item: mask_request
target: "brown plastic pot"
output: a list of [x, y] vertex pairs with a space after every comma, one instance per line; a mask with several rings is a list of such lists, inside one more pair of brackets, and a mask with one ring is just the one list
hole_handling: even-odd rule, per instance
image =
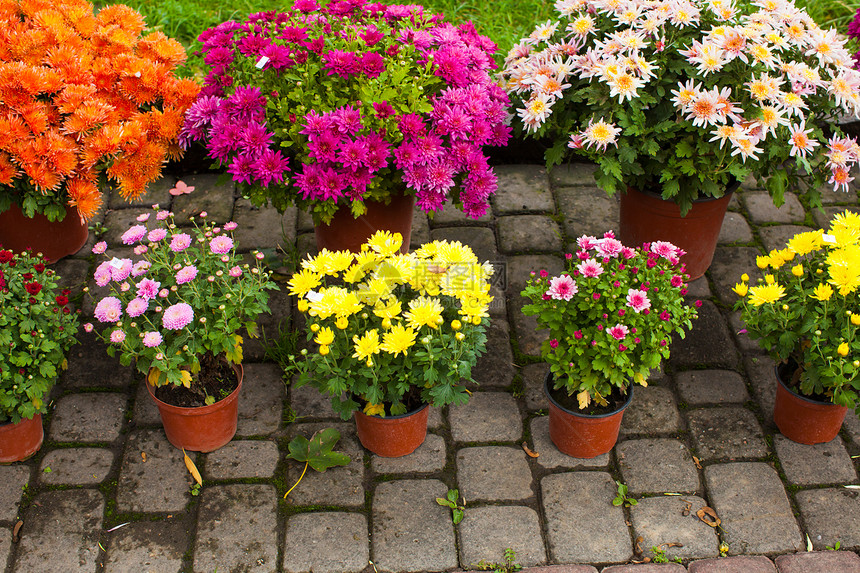
[[385, 230], [402, 234], [403, 240], [401, 248], [402, 253], [408, 252], [410, 244], [414, 202], [414, 195], [397, 195], [391, 197], [390, 203], [366, 201], [367, 213], [355, 219], [348, 207], [340, 208], [328, 225], [321, 224], [314, 227], [317, 246], [321, 251], [324, 247], [330, 251], [345, 250], [357, 253], [372, 234], [379, 230]]
[[723, 197], [716, 199], [709, 198], [696, 201], [685, 217], [681, 217], [679, 205], [670, 200], [664, 200], [659, 194], [644, 192], [628, 187], [627, 192], [620, 195], [620, 209], [619, 240], [626, 245], [636, 248], [647, 242], [668, 241], [684, 250], [687, 254], [681, 259], [691, 280], [701, 277], [711, 264], [724, 217], [732, 195], [731, 189]]
[[43, 442], [43, 430], [41, 413], [30, 419], [23, 419], [19, 422], [0, 425], [0, 463], [11, 463], [26, 460], [39, 450]]
[[830, 442], [837, 436], [849, 408], [828, 402], [823, 402], [800, 395], [791, 390], [785, 383], [779, 373], [779, 365], [775, 369], [775, 374], [778, 382], [773, 415], [774, 421], [781, 433], [787, 438], [795, 442], [807, 445]]
[[547, 372], [544, 384], [544, 390], [549, 402], [549, 431], [551, 440], [561, 452], [576, 458], [593, 458], [606, 453], [612, 449], [617, 441], [624, 412], [632, 400], [632, 384], [628, 389], [626, 402], [617, 410], [606, 414], [591, 415], [569, 410], [558, 403], [551, 395], [552, 385], [552, 372]]
[[359, 410], [354, 415], [358, 437], [362, 445], [371, 452], [383, 457], [401, 457], [409, 454], [416, 450], [424, 441], [426, 437], [429, 406], [425, 404], [416, 410], [402, 415], [381, 417], [375, 415], [370, 417]]
[[50, 264], [81, 249], [88, 239], [88, 228], [86, 223], [82, 221], [76, 207], [66, 207], [66, 215], [62, 221], [53, 222], [43, 215], [37, 213], [33, 218], [26, 217], [19, 207], [14, 204], [0, 215], [0, 245], [15, 252], [22, 252], [29, 247], [35, 252], [41, 252]]
[[242, 387], [243, 377], [243, 369], [241, 365], [232, 365], [238, 380], [237, 388], [227, 397], [210, 405], [198, 407], [179, 407], [163, 402], [155, 396], [153, 386], [147, 382], [145, 383], [150, 395], [157, 405], [168, 441], [178, 448], [205, 453], [216, 450], [230, 442], [237, 430], [239, 393]]

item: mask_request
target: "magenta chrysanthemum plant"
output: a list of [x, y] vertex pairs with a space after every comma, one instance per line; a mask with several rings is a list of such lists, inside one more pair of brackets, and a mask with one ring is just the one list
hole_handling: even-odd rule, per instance
[[800, 179], [811, 206], [821, 206], [819, 189], [826, 184], [848, 191], [850, 169], [860, 158], [860, 149], [854, 139], [843, 137], [835, 125], [838, 117], [860, 114], [860, 75], [836, 30], [824, 30], [790, 0], [756, 0], [748, 3], [724, 0], [556, 0], [559, 18], [539, 25], [508, 52], [501, 78], [515, 101], [514, 133], [538, 137], [549, 146], [544, 156], [549, 167], [572, 155], [583, 155], [597, 163], [596, 180], [609, 194], [632, 187], [675, 201], [685, 214], [698, 197], [721, 197], [729, 186], [753, 174], [769, 191], [776, 205], [782, 205], [785, 190]]
[[544, 269], [533, 273], [521, 295], [532, 301], [521, 309], [524, 314], [537, 317], [538, 326], [550, 332], [542, 347], [542, 356], [550, 364], [556, 389], [565, 388], [569, 396], [576, 396], [581, 410], [593, 404], [604, 405], [613, 389], [618, 388], [625, 392], [631, 383], [646, 384], [650, 372], [659, 367], [662, 360], [669, 357], [669, 347], [673, 334], [684, 335], [692, 326], [700, 301], [686, 301], [688, 276], [679, 260], [684, 253], [669, 242], [646, 243], [638, 250], [625, 246], [609, 231], [601, 238], [582, 236], [577, 241], [578, 251], [567, 255], [567, 270], [554, 277]]
[[[855, 13], [855, 14], [852, 20], [848, 25], [847, 32], [848, 37], [851, 38], [854, 48], [860, 48], [860, 8]], [[853, 62], [855, 69], [860, 69], [860, 49], [857, 49], [852, 56]]]
[[[118, 351], [124, 366], [136, 362], [137, 370], [146, 374], [153, 385], [182, 384], [199, 394], [202, 402], [207, 401], [196, 376], [205, 358], [225, 358], [229, 363], [238, 364], [242, 361], [242, 337], [238, 332], [243, 328], [253, 335], [256, 331], [255, 320], [260, 313], [268, 312], [268, 289], [277, 288], [261, 265], [262, 254], [254, 252], [253, 264], [244, 262], [231, 235], [238, 225], [230, 222], [222, 227], [206, 222], [205, 213], [193, 219], [193, 229], [176, 227], [171, 213], [155, 206], [156, 217], [145, 217], [123, 234], [122, 241], [137, 252], [137, 259], [106, 255], [107, 245], [99, 242], [92, 251], [105, 259], [97, 265], [94, 276], [100, 294], [96, 297], [94, 316], [102, 328], [99, 336], [108, 344], [108, 352], [112, 355]], [[86, 324], [85, 329], [92, 330], [94, 325]]]
[[483, 215], [496, 188], [496, 177], [482, 148], [507, 144], [510, 131], [506, 125], [508, 97], [491, 76], [496, 46], [469, 23], [456, 27], [414, 5], [387, 5], [359, 0], [337, 1], [321, 7], [314, 0], [297, 0], [289, 10], [252, 14], [245, 23], [225, 22], [200, 35], [204, 57], [211, 68], [200, 96], [186, 116], [180, 143], [204, 142], [210, 157], [227, 170], [256, 205], [270, 202], [281, 211], [291, 204], [312, 212], [315, 222], [328, 222], [338, 207], [349, 207], [356, 217], [365, 212], [364, 200], [386, 201], [393, 193], [414, 193], [419, 206], [427, 212], [440, 210], [449, 199], [474, 218]]

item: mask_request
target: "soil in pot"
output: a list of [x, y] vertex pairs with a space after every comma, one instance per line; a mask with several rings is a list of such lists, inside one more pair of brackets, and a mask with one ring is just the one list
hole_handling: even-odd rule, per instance
[[614, 387], [607, 399], [607, 404], [603, 406], [593, 402], [586, 408], [581, 410], [576, 395], [568, 395], [567, 390], [563, 387], [554, 390], [551, 383], [548, 387], [548, 391], [551, 397], [561, 406], [569, 411], [585, 415], [594, 416], [601, 416], [613, 413], [621, 409], [628, 400], [629, 394], [629, 388], [627, 393], [622, 393], [621, 389]]
[[235, 371], [224, 358], [207, 353], [200, 361], [201, 365], [197, 380], [190, 388], [171, 384], [164, 385], [155, 389], [155, 396], [160, 400], [170, 405], [187, 408], [207, 405], [205, 401], [207, 396], [215, 397], [216, 402], [230, 395], [236, 388], [238, 383]]

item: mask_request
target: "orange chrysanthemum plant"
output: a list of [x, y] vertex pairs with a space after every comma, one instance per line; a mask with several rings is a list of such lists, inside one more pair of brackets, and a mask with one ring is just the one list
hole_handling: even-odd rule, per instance
[[106, 6], [96, 13], [86, 0], [0, 0], [0, 213], [16, 202], [28, 217], [40, 212], [53, 221], [64, 219], [66, 206], [75, 206], [84, 221], [95, 215], [102, 202], [101, 189], [110, 181], [127, 200], [141, 196], [148, 183], [160, 177], [163, 164], [182, 155], [176, 140], [185, 112], [198, 94], [199, 86], [191, 80], [176, 78], [174, 71], [186, 58], [181, 44], [157, 31], [142, 35], [146, 25], [141, 14], [124, 5]]

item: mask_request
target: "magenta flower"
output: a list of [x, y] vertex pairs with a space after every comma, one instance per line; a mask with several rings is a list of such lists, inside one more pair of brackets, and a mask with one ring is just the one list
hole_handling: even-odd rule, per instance
[[628, 327], [620, 324], [615, 325], [607, 330], [608, 334], [617, 340], [622, 340], [625, 338], [629, 331]]
[[222, 235], [216, 237], [210, 241], [210, 251], [215, 254], [224, 254], [229, 252], [233, 247], [233, 243], [232, 238]]
[[150, 242], [158, 242], [162, 240], [166, 237], [167, 233], [165, 229], [161, 228], [157, 228], [150, 231], [147, 237]]
[[242, 271], [240, 267], [238, 266], [233, 266], [229, 271], [229, 276], [234, 277], [238, 277], [242, 275]]
[[150, 300], [156, 297], [158, 294], [161, 283], [150, 279], [144, 279], [139, 282], [136, 291], [138, 296], [146, 300]]
[[151, 331], [150, 332], [146, 332], [143, 338], [143, 343], [145, 347], [151, 348], [156, 347], [162, 343], [163, 339], [161, 334], [157, 332]]
[[186, 233], [179, 233], [172, 236], [170, 244], [170, 249], [174, 252], [180, 252], [188, 248], [191, 244], [191, 237]]
[[104, 240], [100, 242], [96, 243], [92, 249], [93, 254], [104, 254], [107, 249], [107, 244]]
[[231, 222], [227, 222], [224, 226], [224, 230], [227, 231], [231, 231], [237, 228], [238, 226], [237, 222], [229, 221]]
[[583, 338], [583, 334], [581, 330], [576, 330], [574, 333], [574, 338], [578, 340]]
[[670, 314], [666, 311], [662, 311], [659, 316], [660, 319], [664, 321], [668, 321], [670, 318]]
[[160, 221], [167, 219], [172, 213], [168, 211], [164, 210], [160, 211], [156, 214], [156, 219]]
[[162, 323], [164, 327], [173, 330], [180, 330], [189, 324], [194, 319], [194, 313], [192, 307], [186, 303], [179, 303], [167, 308], [164, 312], [162, 318]]
[[118, 321], [122, 315], [122, 303], [117, 297], [105, 297], [98, 303], [94, 311], [95, 318], [102, 322], [108, 322], [112, 323]]
[[139, 241], [145, 236], [146, 232], [146, 227], [142, 225], [134, 225], [121, 235], [121, 239], [124, 245], [130, 245], [135, 243]]
[[119, 259], [115, 258], [108, 262], [112, 280], [119, 282], [126, 280], [130, 276], [133, 266], [131, 259]]
[[683, 279], [681, 276], [677, 275], [673, 275], [670, 281], [671, 286], [676, 288], [681, 287], [683, 283]]
[[561, 300], [568, 301], [572, 299], [574, 295], [578, 292], [578, 288], [574, 280], [569, 275], [560, 275], [562, 276], [552, 278], [550, 281], [550, 286], [547, 293], [550, 297], [556, 300]]
[[551, 339], [549, 342], [550, 347], [554, 349], [558, 347], [559, 343], [557, 339]]
[[594, 259], [590, 258], [580, 263], [577, 267], [578, 272], [586, 277], [592, 278], [600, 276], [604, 270], [601, 264]]
[[126, 308], [126, 312], [129, 317], [136, 317], [142, 315], [148, 308], [148, 300], [140, 297], [138, 297], [131, 300], [128, 304]]
[[97, 285], [103, 287], [107, 285], [111, 280], [112, 275], [110, 268], [110, 263], [106, 261], [99, 265], [94, 273], [94, 277]]
[[144, 254], [148, 251], [148, 247], [144, 244], [140, 244], [134, 247], [134, 254], [138, 256], [140, 256]]
[[134, 277], [138, 277], [144, 275], [151, 266], [151, 262], [143, 260], [145, 261], [140, 261], [133, 266], [131, 275]]
[[178, 271], [175, 276], [177, 285], [185, 284], [193, 280], [197, 276], [198, 272], [197, 268], [192, 265], [184, 267]]
[[655, 254], [671, 262], [676, 263], [678, 260], [678, 248], [670, 242], [662, 241], [656, 241], [650, 244], [650, 251]]
[[605, 257], [615, 258], [621, 253], [624, 246], [621, 242], [614, 238], [610, 237], [606, 237], [596, 242], [597, 244], [596, 249], [597, 253]]
[[110, 335], [110, 341], [113, 343], [121, 343], [125, 340], [126, 334], [121, 330], [113, 330]]
[[626, 299], [627, 301], [626, 305], [631, 308], [637, 313], [641, 312], [646, 309], [650, 308], [651, 303], [645, 291], [631, 288], [628, 292]]

